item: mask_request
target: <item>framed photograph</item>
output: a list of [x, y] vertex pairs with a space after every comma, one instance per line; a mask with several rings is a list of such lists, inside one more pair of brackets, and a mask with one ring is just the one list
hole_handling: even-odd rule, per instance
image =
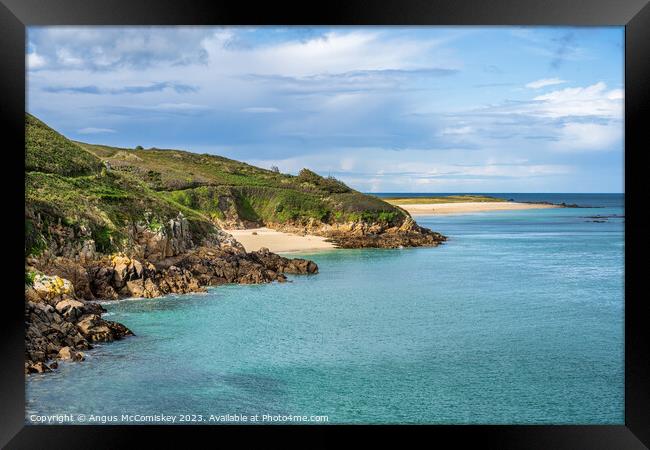
[[648, 197], [641, 173], [649, 76], [650, 8], [647, 1], [423, 1], [296, 5], [158, 1], [50, 2], [1, 0], [2, 120], [6, 127], [7, 218], [7, 242], [15, 243], [7, 279], [12, 291], [3, 304], [3, 364], [0, 444], [11, 448], [123, 448], [140, 434], [167, 447], [186, 442], [187, 434], [268, 433], [284, 430], [320, 433], [369, 427], [372, 433], [402, 430], [487, 448], [642, 449], [650, 445], [648, 340], [644, 324], [650, 312], [635, 271], [647, 240], [632, 206]]

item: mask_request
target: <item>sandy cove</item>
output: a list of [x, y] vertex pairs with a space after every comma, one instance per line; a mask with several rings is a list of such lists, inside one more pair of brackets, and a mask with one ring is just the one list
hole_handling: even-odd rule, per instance
[[241, 230], [224, 230], [231, 235], [244, 246], [247, 252], [256, 251], [263, 247], [268, 248], [271, 252], [280, 253], [319, 250], [326, 250], [335, 248], [334, 244], [325, 240], [328, 238], [311, 235], [299, 235], [276, 231], [265, 227]]
[[405, 204], [393, 203], [409, 212], [412, 215], [453, 214], [457, 214], [506, 210], [544, 209], [549, 208], [557, 208], [557, 205], [511, 202], [457, 202], [455, 203]]

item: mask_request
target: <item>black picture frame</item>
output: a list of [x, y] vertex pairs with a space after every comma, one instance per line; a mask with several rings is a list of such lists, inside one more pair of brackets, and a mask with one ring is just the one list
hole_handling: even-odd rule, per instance
[[[0, 0], [0, 112], [4, 130], [2, 143], [3, 179], [5, 183], [5, 243], [13, 243], [11, 258], [6, 258], [5, 285], [11, 287], [9, 294], [5, 293], [1, 308], [2, 355], [0, 397], [0, 445], [7, 448], [119, 448], [132, 446], [136, 438], [144, 437], [151, 444], [156, 440], [163, 449], [186, 441], [187, 433], [216, 434], [215, 439], [222, 439], [223, 433], [235, 431], [244, 440], [254, 432], [269, 436], [294, 427], [244, 426], [195, 427], [191, 426], [26, 426], [24, 418], [24, 341], [22, 268], [23, 250], [19, 237], [25, 232], [18, 217], [24, 204], [24, 153], [25, 74], [25, 27], [33, 25], [274, 25], [621, 25], [625, 26], [625, 202], [626, 214], [625, 237], [625, 426], [409, 426], [407, 432], [430, 433], [429, 441], [451, 440], [455, 446], [468, 443], [489, 448], [574, 449], [610, 449], [647, 448], [650, 444], [650, 346], [645, 322], [650, 316], [650, 304], [641, 292], [641, 270], [635, 270], [649, 241], [644, 232], [643, 212], [634, 211], [647, 196], [641, 171], [646, 133], [644, 113], [650, 108], [650, 7], [647, 0], [429, 0], [318, 2], [297, 4], [270, 2], [251, 4], [246, 2], [198, 0], [105, 0], [93, 2], [86, 0]], [[327, 431], [339, 436], [357, 427], [303, 426], [300, 431], [316, 432], [320, 437]], [[372, 427], [372, 434], [380, 436], [399, 427]]]

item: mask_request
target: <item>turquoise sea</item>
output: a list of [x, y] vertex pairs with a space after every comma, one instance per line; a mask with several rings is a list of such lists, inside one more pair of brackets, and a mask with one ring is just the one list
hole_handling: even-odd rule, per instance
[[231, 285], [212, 288], [208, 293], [108, 303], [106, 318], [124, 323], [138, 336], [94, 348], [83, 363], [62, 363], [55, 373], [28, 377], [26, 423], [35, 414], [68, 414], [88, 424], [90, 415], [105, 416], [104, 422], [122, 421], [122, 415], [198, 415], [205, 421], [211, 415], [328, 416], [328, 423], [543, 424], [624, 424], [624, 217], [622, 194], [535, 194], [499, 194], [513, 199], [575, 203], [599, 208], [546, 209], [416, 217], [419, 223], [450, 237], [447, 243], [437, 248], [381, 250], [337, 250], [305, 255], [319, 264], [319, 275], [291, 277], [292, 283], [247, 286]]

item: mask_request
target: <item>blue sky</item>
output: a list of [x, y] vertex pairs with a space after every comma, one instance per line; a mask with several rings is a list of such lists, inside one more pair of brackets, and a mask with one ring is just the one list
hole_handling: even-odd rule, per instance
[[275, 164], [282, 172], [295, 173], [303, 167], [340, 178], [354, 188], [368, 192], [623, 192], [624, 29], [620, 27], [201, 27], [29, 27], [27, 42], [27, 110], [72, 139], [115, 146], [173, 148], [221, 155], [267, 168]]

